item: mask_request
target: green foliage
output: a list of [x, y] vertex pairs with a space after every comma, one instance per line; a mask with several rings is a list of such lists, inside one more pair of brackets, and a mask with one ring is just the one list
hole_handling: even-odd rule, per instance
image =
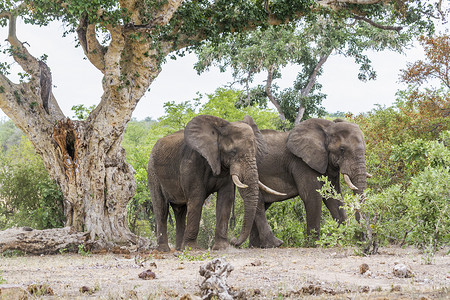
[[199, 234], [197, 240], [198, 245], [204, 248], [209, 249], [213, 246], [214, 242], [215, 233], [216, 215], [216, 203], [217, 197], [216, 193], [209, 196], [206, 200], [203, 206], [202, 213], [202, 217], [199, 228]]
[[26, 253], [20, 250], [12, 250], [8, 249], [4, 251], [0, 254], [3, 257], [18, 257], [25, 256], [26, 254]]
[[[128, 223], [132, 231], [138, 234], [143, 234], [140, 224], [142, 221], [139, 220], [146, 220], [152, 217], [152, 209], [150, 201], [150, 194], [147, 185], [147, 165], [151, 149], [154, 143], [152, 143], [147, 139], [151, 136], [157, 136], [153, 130], [156, 123], [150, 119], [147, 119], [143, 121], [138, 121], [134, 120], [130, 121], [125, 132], [123, 142], [123, 146], [127, 154], [126, 159], [133, 167], [135, 171], [136, 186], [136, 192], [132, 200], [127, 204], [127, 213]], [[151, 222], [152, 227], [154, 227], [154, 222]]]
[[[241, 107], [256, 104], [265, 105], [269, 96], [266, 92], [265, 85], [252, 86], [256, 74], [266, 73], [267, 81], [274, 101], [278, 102], [285, 117], [290, 123], [294, 125], [300, 106], [305, 109], [302, 119], [307, 119], [316, 116], [320, 117], [324, 115], [324, 109], [321, 105], [322, 101], [326, 96], [320, 92], [322, 86], [316, 82], [316, 77], [321, 76], [323, 64], [332, 53], [354, 58], [356, 63], [360, 65], [359, 79], [365, 81], [376, 78], [376, 73], [371, 65], [371, 61], [365, 53], [368, 49], [379, 51], [388, 49], [400, 52], [415, 35], [423, 29], [415, 26], [407, 27], [400, 31], [395, 27], [390, 28], [373, 26], [362, 20], [354, 19], [354, 15], [342, 12], [338, 13], [331, 13], [319, 10], [316, 14], [305, 17], [303, 21], [292, 24], [264, 27], [260, 27], [255, 30], [242, 32], [235, 35], [227, 36], [219, 42], [214, 41], [206, 42], [196, 50], [199, 60], [195, 66], [196, 70], [200, 73], [216, 65], [222, 72], [231, 67], [235, 79], [245, 90], [240, 103]], [[297, 65], [299, 70], [297, 77], [292, 87], [282, 90], [268, 78], [275, 80], [282, 77], [282, 69], [289, 64]], [[393, 22], [388, 17], [385, 22]], [[349, 22], [353, 22], [353, 26], [348, 26]]]
[[[402, 102], [398, 102], [394, 107], [379, 107], [367, 113], [354, 117], [353, 120], [359, 125], [365, 136], [367, 148], [366, 157], [369, 172], [374, 173], [374, 178], [369, 180], [371, 187], [374, 191], [379, 191], [393, 184], [402, 183], [409, 179], [426, 165], [430, 155], [437, 156], [444, 146], [435, 143], [427, 144], [428, 141], [438, 141], [444, 138], [441, 133], [450, 130], [450, 118], [441, 116], [444, 111], [438, 110], [422, 115], [419, 110], [402, 109]], [[415, 100], [417, 106], [427, 105], [420, 99]], [[440, 158], [435, 157], [433, 160], [448, 160], [444, 157]], [[432, 126], [432, 131], [428, 125], [432, 123], [439, 126]], [[419, 123], [417, 119], [424, 119]], [[433, 162], [439, 165], [439, 161]]]
[[73, 111], [75, 115], [74, 114], [73, 118], [77, 118], [79, 120], [86, 120], [92, 110], [93, 111], [96, 107], [96, 105], [91, 105], [93, 106], [86, 107], [82, 104], [78, 104], [80, 105], [76, 105], [72, 106], [71, 110]]
[[283, 247], [296, 247], [305, 246], [307, 242], [306, 237], [305, 212], [303, 202], [298, 196], [296, 198], [285, 201], [281, 203], [275, 203], [266, 211], [266, 215], [268, 222], [271, 227], [273, 232], [279, 239], [283, 240]]
[[[426, 141], [422, 139], [418, 139], [411, 142], [392, 146], [392, 150], [391, 161], [400, 162], [403, 167], [403, 173], [405, 174], [405, 178], [408, 179], [415, 175], [416, 175], [427, 167], [434, 167], [432, 168], [450, 166], [450, 152], [443, 142], [435, 141]], [[442, 138], [449, 135], [450, 131], [448, 131], [441, 134]]]
[[420, 246], [421, 248], [425, 248], [429, 245], [435, 251], [441, 245], [450, 244], [450, 164], [445, 167], [433, 167], [429, 166], [412, 179], [404, 199], [408, 207], [406, 218], [409, 218], [414, 225], [410, 233], [407, 238], [406, 242]]
[[[368, 191], [363, 199], [354, 196], [344, 195], [345, 208], [349, 216], [345, 224], [339, 225], [328, 216], [325, 220], [318, 243], [322, 246], [357, 246], [357, 252], [364, 253], [376, 252], [377, 247], [389, 243], [409, 244], [418, 246], [426, 252], [425, 261], [430, 263], [430, 259], [440, 246], [448, 244], [450, 240], [450, 185], [450, 162], [449, 158], [450, 150], [443, 142], [416, 140], [413, 144], [403, 145], [407, 150], [395, 154], [409, 161], [411, 178], [400, 184], [393, 185], [376, 194]], [[324, 197], [339, 197], [331, 188], [330, 184], [326, 180], [321, 192]], [[354, 216], [355, 211], [361, 212], [361, 223], [356, 222]], [[447, 131], [442, 138], [449, 136]]]
[[209, 260], [213, 259], [209, 251], [195, 255], [191, 254], [192, 249], [191, 248], [187, 248], [182, 251], [182, 252], [178, 257], [180, 260], [185, 261], [200, 261]]
[[0, 197], [3, 201], [0, 202], [0, 228], [8, 228], [14, 226], [27, 226], [39, 229], [62, 227], [64, 223], [63, 206], [63, 197], [61, 192], [53, 180], [50, 179], [48, 173], [43, 164], [41, 159], [35, 152], [33, 147], [29, 141], [23, 138], [19, 145], [13, 146], [7, 152], [0, 152]]
[[79, 244], [81, 245], [78, 245], [78, 254], [82, 255], [83, 256], [91, 256], [91, 255], [90, 251], [86, 250], [83, 244]]
[[19, 144], [22, 136], [23, 136], [23, 132], [18, 128], [17, 128], [11, 120], [7, 120], [7, 121], [2, 120], [0, 123], [0, 144], [2, 148], [3, 151], [7, 151], [9, 149], [13, 146]]
[[275, 112], [266, 108], [257, 106], [252, 106], [241, 108], [236, 107], [242, 92], [236, 90], [219, 88], [211, 95], [207, 95], [208, 100], [199, 110], [199, 114], [207, 114], [217, 116], [225, 119], [231, 122], [241, 120], [247, 115], [251, 116], [260, 129], [275, 129], [274, 123], [278, 118]]

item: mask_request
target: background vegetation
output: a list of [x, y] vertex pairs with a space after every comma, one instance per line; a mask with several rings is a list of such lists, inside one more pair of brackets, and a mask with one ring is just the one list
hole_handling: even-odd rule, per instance
[[[356, 116], [349, 114], [344, 115], [346, 119], [359, 125], [365, 134], [367, 149], [366, 157], [368, 169], [374, 176], [369, 181], [369, 189], [363, 202], [355, 198], [344, 188], [344, 198], [349, 216], [347, 223], [339, 227], [324, 208], [321, 236], [317, 244], [323, 247], [338, 246], [351, 246], [361, 253], [375, 253], [379, 246], [388, 244], [413, 245], [423, 249], [425, 262], [430, 263], [435, 252], [442, 246], [450, 244], [450, 84], [445, 74], [449, 68], [449, 37], [444, 35], [432, 38], [422, 38], [421, 42], [426, 52], [426, 59], [409, 65], [401, 74], [401, 80], [409, 85], [406, 89], [398, 92], [397, 101], [390, 107], [380, 107]], [[123, 143], [128, 161], [136, 171], [137, 193], [127, 207], [129, 227], [136, 233], [153, 238], [154, 226], [151, 201], [147, 185], [146, 165], [153, 145], [161, 137], [184, 128], [188, 121], [198, 114], [210, 114], [232, 121], [241, 120], [246, 115], [251, 115], [260, 128], [278, 129], [286, 124], [280, 124], [277, 111], [268, 109], [265, 102], [256, 102], [252, 105], [242, 106], [242, 91], [232, 89], [218, 88], [215, 93], [180, 103], [166, 102], [164, 116], [157, 120], [132, 120], [128, 125]], [[0, 125], [0, 229], [16, 226], [28, 226], [39, 229], [63, 226], [64, 222], [61, 192], [50, 178], [30, 142], [21, 136], [21, 132], [9, 121], [2, 121]], [[284, 246], [302, 246], [306, 245], [305, 234], [304, 209], [301, 199], [297, 198], [272, 205], [266, 214], [275, 234], [284, 241]], [[203, 247], [210, 247], [213, 242], [215, 222], [215, 195], [206, 202], [202, 218], [199, 242]], [[230, 226], [230, 235], [237, 235], [243, 214], [242, 201], [238, 197]], [[75, 117], [82, 118], [89, 109], [78, 105], [74, 109]], [[359, 224], [352, 215], [357, 208], [363, 213], [363, 221]], [[326, 198], [332, 192], [332, 188], [325, 183], [322, 192]], [[171, 235], [174, 240], [174, 224], [170, 218]]]

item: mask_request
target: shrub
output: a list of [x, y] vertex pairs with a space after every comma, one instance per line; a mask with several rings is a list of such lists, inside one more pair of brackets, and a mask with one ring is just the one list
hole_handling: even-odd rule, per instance
[[409, 234], [406, 239], [406, 242], [417, 245], [423, 249], [430, 245], [434, 252], [441, 245], [450, 243], [450, 166], [442, 167], [433, 167], [429, 166], [412, 179], [405, 196], [405, 200], [408, 208], [406, 217], [411, 221], [412, 227]]
[[269, 224], [275, 236], [283, 241], [283, 247], [297, 247], [306, 245], [306, 232], [305, 215], [306, 217], [303, 201], [298, 197], [294, 197], [296, 198], [285, 201], [272, 204], [270, 208], [266, 212], [266, 216]]
[[7, 228], [15, 226], [29, 226], [38, 229], [61, 227], [64, 225], [63, 203], [63, 197], [61, 192], [54, 181], [50, 179], [41, 159], [36, 153], [30, 142], [23, 137], [21, 142], [6, 152], [0, 153], [0, 199], [0, 228]]

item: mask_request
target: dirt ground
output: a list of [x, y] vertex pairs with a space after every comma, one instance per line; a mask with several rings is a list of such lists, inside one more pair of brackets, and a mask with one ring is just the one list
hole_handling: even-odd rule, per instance
[[[19, 288], [28, 289], [40, 298], [51, 299], [195, 299], [201, 298], [200, 285], [204, 278], [199, 275], [199, 267], [216, 258], [222, 258], [235, 267], [227, 279], [227, 284], [236, 291], [240, 291], [242, 298], [253, 299], [305, 299], [450, 299], [450, 256], [447, 249], [441, 251], [435, 256], [431, 265], [424, 264], [422, 255], [418, 250], [411, 248], [388, 247], [380, 249], [379, 254], [367, 257], [356, 256], [352, 249], [292, 248], [266, 249], [236, 249], [232, 248], [222, 251], [199, 251], [140, 254], [93, 254], [89, 255], [69, 254], [42, 256], [23, 256], [0, 258], [0, 281], [4, 282], [0, 287], [0, 298], [5, 299], [17, 297], [7, 292]], [[394, 275], [393, 267], [403, 263], [411, 273], [408, 278], [400, 278]], [[139, 278], [139, 274], [149, 269], [155, 274], [156, 279], [144, 280]], [[362, 264], [367, 264], [369, 270], [361, 275]]]

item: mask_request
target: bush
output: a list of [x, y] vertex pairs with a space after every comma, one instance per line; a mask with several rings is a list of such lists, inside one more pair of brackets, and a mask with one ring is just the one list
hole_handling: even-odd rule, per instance
[[305, 215], [306, 217], [303, 201], [298, 197], [294, 197], [296, 198], [285, 201], [272, 204], [270, 208], [266, 212], [266, 216], [269, 224], [275, 236], [283, 241], [283, 247], [298, 247], [306, 245], [306, 232]]
[[50, 179], [41, 159], [36, 153], [30, 142], [26, 139], [22, 138], [21, 142], [6, 152], [0, 152], [0, 199], [0, 228], [4, 229], [15, 226], [29, 226], [38, 229], [61, 227], [64, 225], [63, 203], [63, 197], [61, 192], [54, 181]]
[[[446, 132], [441, 135], [441, 141], [424, 141], [420, 139], [395, 147], [393, 156], [394, 160], [402, 160], [405, 169], [404, 173], [409, 175], [403, 184], [392, 185], [375, 194], [368, 189], [363, 200], [350, 195], [344, 195], [345, 208], [349, 216], [345, 224], [339, 226], [331, 217], [327, 216], [322, 228], [318, 245], [325, 246], [357, 246], [357, 252], [364, 253], [376, 253], [377, 247], [388, 243], [409, 244], [417, 246], [432, 255], [441, 246], [450, 243], [450, 150], [444, 145], [450, 133]], [[320, 179], [326, 183], [320, 192], [325, 197], [340, 197], [331, 187], [328, 181], [324, 177]], [[352, 212], [360, 211], [362, 217], [360, 223], [356, 222]]]
[[433, 167], [429, 166], [412, 179], [404, 199], [407, 205], [407, 213], [405, 217], [410, 220], [412, 226], [406, 240], [407, 243], [416, 245], [423, 249], [430, 245], [434, 252], [441, 245], [450, 244], [450, 166], [444, 167]]

